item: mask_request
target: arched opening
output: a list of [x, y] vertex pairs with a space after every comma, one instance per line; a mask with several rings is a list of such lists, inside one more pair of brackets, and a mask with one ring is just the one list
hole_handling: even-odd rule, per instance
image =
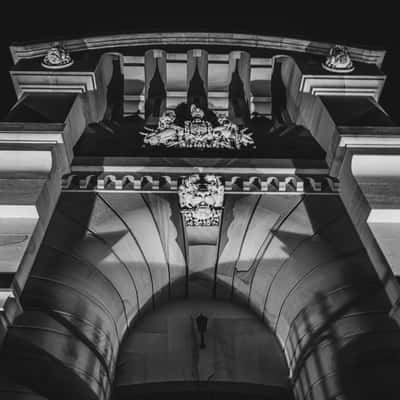
[[[172, 391], [176, 396], [193, 395], [194, 387], [212, 395], [245, 387], [276, 387], [266, 379], [277, 382], [274, 370], [267, 374], [270, 354], [275, 351], [278, 359], [283, 361], [282, 347], [286, 361], [271, 363], [281, 371], [290, 370], [290, 379], [296, 399], [330, 399], [343, 393], [353, 393], [357, 385], [342, 373], [367, 360], [370, 364], [367, 376], [375, 376], [372, 367], [376, 361], [381, 369], [398, 363], [400, 330], [388, 315], [390, 304], [339, 197], [334, 195], [290, 195], [226, 194], [219, 241], [206, 260], [188, 250], [176, 193], [63, 192], [21, 297], [24, 312], [10, 328], [0, 358], [3, 375], [46, 399], [109, 400], [115, 383], [123, 382], [123, 356], [129, 354], [124, 338], [136, 340], [129, 332], [160, 314], [159, 323], [169, 315], [166, 304], [202, 301], [217, 309], [225, 300], [234, 313], [238, 304], [244, 304], [246, 319], [255, 311], [254, 321], [263, 339], [245, 338], [246, 346], [252, 346], [253, 341], [270, 339], [275, 345], [266, 343], [244, 351], [241, 343], [236, 349], [249, 367], [238, 375], [230, 373], [231, 381], [213, 382], [212, 389], [202, 382], [201, 388], [191, 385], [200, 380], [179, 381], [181, 387], [177, 394], [166, 380], [152, 378], [155, 387], [141, 386], [143, 398], [157, 391]], [[241, 341], [240, 333], [231, 333], [241, 325], [231, 321], [221, 322], [210, 312], [210, 334], [213, 318], [221, 328], [214, 341], [235, 336]], [[126, 393], [131, 394], [130, 381], [139, 382], [135, 370], [146, 383], [142, 362], [128, 368]], [[164, 360], [162, 349], [151, 363], [165, 375], [172, 373], [172, 369], [156, 360]], [[164, 329], [160, 343], [168, 342], [169, 332]], [[174, 351], [170, 354], [189, 355], [193, 361], [193, 352]], [[378, 391], [379, 381], [370, 378], [371, 386]], [[252, 354], [259, 358], [258, 364], [251, 364]], [[390, 384], [397, 387], [398, 380], [390, 376]], [[183, 329], [188, 331], [188, 311]], [[150, 354], [156, 350], [155, 345], [148, 349]], [[208, 312], [203, 306], [195, 311]], [[221, 349], [234, 345], [220, 344]], [[223, 369], [217, 373], [224, 379]], [[0, 392], [5, 390], [0, 381]], [[281, 377], [288, 379], [287, 371]]]
[[[150, 399], [160, 391], [167, 391], [177, 396], [202, 394], [209, 398], [214, 394], [220, 396], [236, 393], [235, 398], [240, 399], [253, 393], [254, 398], [267, 399], [292, 399], [288, 369], [283, 352], [272, 330], [264, 324], [248, 309], [228, 301], [188, 299], [171, 302], [144, 316], [130, 327], [120, 347], [115, 376], [113, 393], [116, 400], [132, 398], [137, 396]], [[204, 335], [205, 348], [200, 348], [200, 341], [196, 318], [201, 314], [207, 317], [207, 329]]]

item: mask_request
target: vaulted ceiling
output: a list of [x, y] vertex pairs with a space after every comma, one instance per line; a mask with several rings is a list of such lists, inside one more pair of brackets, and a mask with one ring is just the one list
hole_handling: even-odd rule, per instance
[[[400, 347], [400, 331], [387, 315], [389, 304], [367, 256], [338, 196], [330, 194], [310, 195], [286, 194], [269, 195], [247, 194], [226, 194], [222, 222], [215, 241], [204, 231], [194, 240], [182, 223], [177, 194], [147, 193], [63, 192], [22, 296], [24, 311], [10, 330], [3, 356], [9, 375], [47, 396], [60, 396], [60, 386], [70, 398], [108, 398], [112, 387], [120, 345], [129, 326], [134, 326], [136, 319], [172, 300], [186, 299], [223, 299], [248, 306], [277, 335], [293, 378], [296, 393], [325, 390], [320, 384], [323, 377], [336, 389], [338, 374], [343, 370], [331, 356], [333, 346], [339, 348], [350, 345], [355, 338], [374, 329], [382, 340], [374, 340], [374, 345]], [[335, 343], [326, 337], [338, 337]], [[44, 385], [42, 380], [50, 380], [51, 384]]]

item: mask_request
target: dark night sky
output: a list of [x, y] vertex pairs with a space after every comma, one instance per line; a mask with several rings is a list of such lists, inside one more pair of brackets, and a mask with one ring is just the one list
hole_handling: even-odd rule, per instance
[[[301, 5], [295, 7], [289, 2], [284, 2], [278, 7], [270, 8], [272, 2], [262, 1], [234, 2], [226, 3], [219, 0], [210, 3], [189, 1], [179, 2], [179, 6], [171, 2], [159, 4], [155, 1], [144, 0], [141, 4], [126, 1], [121, 4], [115, 1], [108, 3], [107, 9], [102, 9], [100, 3], [92, 3], [93, 7], [89, 10], [89, 2], [80, 2], [86, 5], [84, 9], [73, 7], [72, 3], [62, 2], [53, 2], [49, 8], [35, 4], [29, 8], [20, 3], [10, 6], [2, 16], [0, 27], [0, 84], [1, 90], [0, 119], [16, 101], [8, 72], [12, 64], [10, 53], [8, 47], [12, 42], [50, 40], [113, 33], [179, 31], [205, 31], [253, 33], [304, 38], [319, 41], [337, 42], [387, 50], [383, 70], [388, 76], [383, 94], [380, 102], [396, 122], [400, 123], [400, 103], [396, 94], [400, 86], [400, 22], [399, 13], [394, 10], [380, 9], [376, 3], [369, 12], [365, 3], [365, 9], [351, 10], [347, 7], [341, 8], [339, 2], [320, 2], [318, 9]], [[262, 4], [268, 8], [262, 9], [258, 6]]]

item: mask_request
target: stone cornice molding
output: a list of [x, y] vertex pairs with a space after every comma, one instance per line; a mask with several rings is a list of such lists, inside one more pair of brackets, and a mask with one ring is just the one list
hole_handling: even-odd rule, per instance
[[[183, 45], [200, 46], [223, 46], [271, 49], [280, 51], [306, 53], [318, 55], [326, 55], [334, 44], [300, 39], [271, 36], [244, 34], [199, 32], [168, 32], [166, 33], [151, 33], [119, 34], [66, 40], [62, 43], [70, 52], [90, 50], [100, 50], [114, 48], [141, 46]], [[54, 44], [51, 42], [41, 42], [41, 43], [13, 45], [10, 48], [14, 62], [24, 59], [28, 59], [46, 56], [48, 49]], [[385, 50], [373, 50], [347, 46], [352, 60], [381, 66], [385, 55]]]
[[338, 131], [340, 134], [340, 140], [339, 144], [340, 146], [364, 148], [400, 148], [400, 126], [364, 126], [360, 127], [346, 126], [337, 126]]
[[62, 133], [65, 128], [65, 123], [56, 123], [18, 122], [0, 122], [0, 143], [8, 142], [37, 143], [63, 143]]
[[385, 153], [378, 153], [377, 151], [369, 152], [351, 149], [351, 173], [361, 190], [366, 200], [369, 210], [367, 220], [368, 224], [382, 223], [383, 224], [396, 224], [400, 223], [400, 203], [399, 199], [400, 189], [400, 145], [397, 154]]
[[24, 93], [57, 92], [55, 93], [83, 93], [97, 89], [96, 81], [95, 72], [87, 71], [78, 71], [60, 70], [50, 71], [46, 70], [40, 71], [19, 71], [11, 70], [10, 72], [14, 85], [17, 96], [18, 98]]
[[311, 75], [303, 74], [301, 78], [299, 92], [308, 93], [318, 96], [365, 96], [372, 97], [377, 101], [379, 100], [386, 78], [384, 75], [373, 75], [369, 76], [353, 74], [351, 75], [327, 75], [323, 74], [319, 75]]
[[62, 70], [47, 70], [39, 64], [28, 67], [14, 67], [10, 72], [17, 97], [19, 98], [25, 93], [75, 93], [79, 94], [99, 90], [103, 90], [108, 84], [111, 78], [112, 72], [112, 60], [116, 55], [108, 52], [96, 58], [97, 61], [95, 65], [82, 65], [78, 71], [77, 68]]
[[[371, 155], [375, 154], [377, 158], [373, 164], [365, 164], [366, 167], [373, 168], [377, 172], [380, 167], [386, 165], [382, 162], [381, 155], [388, 151], [392, 150], [396, 152], [400, 149], [400, 127], [396, 126], [359, 127], [337, 126], [331, 141], [330, 170], [330, 174], [337, 177], [341, 168], [346, 152], [350, 151], [354, 154], [360, 154], [367, 153]], [[356, 175], [361, 173], [361, 167], [357, 167], [357, 171], [353, 171]], [[387, 174], [383, 171], [379, 171], [383, 178]], [[390, 166], [388, 164], [385, 168]]]
[[[102, 191], [147, 192], [177, 192], [181, 182], [184, 176], [175, 176], [145, 173], [138, 175], [119, 173], [109, 174], [105, 173], [101, 174], [87, 173], [73, 174], [63, 176], [62, 187], [63, 191]], [[280, 194], [285, 193], [300, 194], [304, 193], [317, 194], [338, 194], [339, 190], [339, 183], [337, 180], [327, 176], [299, 176], [293, 175], [289, 176], [274, 174], [276, 175], [252, 176], [222, 176], [226, 193], [241, 193], [246, 192], [268, 194]]]
[[69, 172], [70, 166], [69, 158], [64, 140], [66, 124], [57, 123], [53, 124], [33, 123], [26, 123], [0, 122], [0, 177], [46, 177], [57, 168], [61, 174]]

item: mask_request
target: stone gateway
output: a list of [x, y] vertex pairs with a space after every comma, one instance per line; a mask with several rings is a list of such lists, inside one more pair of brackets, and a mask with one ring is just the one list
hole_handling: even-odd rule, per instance
[[188, 32], [184, 33], [112, 35], [54, 42], [24, 43], [11, 46], [15, 66], [10, 71], [18, 100], [0, 124], [0, 396], [1, 400], [100, 400], [155, 399], [168, 394], [176, 399], [205, 398], [270, 400], [397, 399], [400, 392], [399, 262], [400, 258], [400, 130], [378, 103], [386, 77], [381, 70], [383, 51], [287, 38], [234, 34]]

